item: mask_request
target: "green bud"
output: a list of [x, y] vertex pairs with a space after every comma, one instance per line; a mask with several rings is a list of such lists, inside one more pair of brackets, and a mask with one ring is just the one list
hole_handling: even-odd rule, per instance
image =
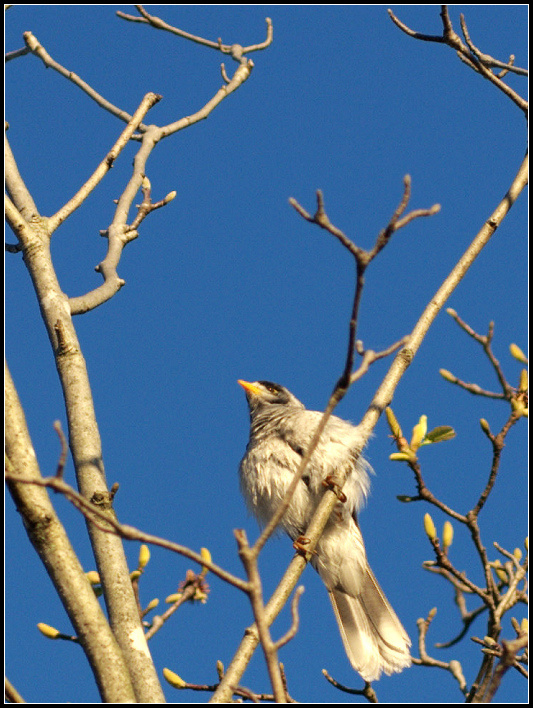
[[424, 516], [424, 528], [427, 535], [430, 540], [435, 541], [437, 537], [436, 529], [432, 518], [428, 512]]
[[528, 359], [523, 352], [520, 347], [513, 343], [511, 343], [509, 347], [510, 352], [513, 357], [522, 363], [526, 364], [528, 363]]
[[443, 527], [443, 532], [442, 539], [444, 548], [449, 548], [452, 544], [453, 539], [454, 531], [453, 527], [450, 521], [446, 520]]
[[454, 375], [449, 371], [445, 369], [440, 369], [439, 372], [442, 377], [446, 380], [452, 383], [454, 383], [457, 381], [457, 377]]
[[55, 628], [51, 626], [44, 623], [37, 623], [37, 627], [42, 634], [46, 637], [52, 639], [58, 639], [61, 633]]
[[410, 447], [415, 452], [420, 446], [426, 435], [427, 429], [427, 415], [422, 415], [419, 420], [418, 424], [414, 426], [411, 440]]
[[392, 433], [395, 438], [399, 438], [402, 437], [402, 431], [394, 413], [390, 407], [387, 407], [385, 410], [388, 423]]
[[182, 689], [188, 685], [186, 683], [179, 675], [167, 668], [163, 668], [163, 675], [169, 684], [176, 688]]
[[484, 433], [488, 436], [490, 435], [490, 428], [489, 424], [487, 420], [481, 417], [480, 421], [480, 425]]
[[150, 559], [150, 550], [148, 546], [144, 544], [142, 544], [139, 551], [138, 568], [143, 570], [148, 563]]

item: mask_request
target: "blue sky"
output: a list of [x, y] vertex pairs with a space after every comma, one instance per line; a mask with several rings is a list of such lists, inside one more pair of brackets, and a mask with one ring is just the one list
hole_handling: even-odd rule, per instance
[[[273, 18], [274, 44], [252, 56], [255, 66], [249, 81], [222, 103], [208, 119], [165, 140], [154, 151], [147, 167], [155, 199], [177, 190], [176, 200], [144, 221], [139, 238], [125, 248], [118, 272], [128, 283], [109, 303], [75, 320], [90, 374], [109, 484], [120, 482], [115, 508], [122, 521], [197, 549], [207, 546], [218, 564], [242, 574], [232, 531], [243, 527], [252, 539], [258, 531], [239, 494], [237, 471], [248, 438], [248, 411], [237, 378], [274, 380], [290, 388], [310, 409], [323, 409], [343, 366], [353, 287], [352, 259], [331, 236], [302, 220], [287, 203], [291, 195], [312, 212], [317, 188], [323, 189], [329, 218], [361, 247], [369, 248], [398, 205], [405, 173], [412, 175], [412, 209], [442, 204], [439, 215], [415, 222], [397, 234], [368, 270], [358, 334], [368, 348], [383, 349], [410, 331], [424, 307], [506, 191], [522, 160], [527, 132], [521, 114], [510, 101], [461, 63], [449, 47], [412, 40], [392, 25], [384, 6], [191, 5], [150, 7], [150, 12], [195, 35], [246, 45], [265, 39], [265, 16]], [[149, 90], [164, 95], [148, 119], [161, 125], [197, 111], [220, 87], [220, 56], [212, 50], [114, 16], [117, 9], [134, 13], [132, 6], [25, 6], [7, 12], [6, 49], [23, 47], [22, 32], [31, 30], [52, 56], [121, 108], [131, 112]], [[420, 456], [426, 483], [441, 499], [464, 514], [474, 503], [490, 473], [491, 449], [478, 424], [482, 416], [498, 431], [508, 415], [506, 404], [469, 395], [440, 379], [439, 367], [495, 391], [498, 383], [482, 351], [443, 311], [437, 319], [396, 392], [392, 407], [406, 432], [426, 413], [430, 426], [453, 425], [456, 440], [423, 449]], [[124, 125], [33, 56], [24, 56], [6, 66], [8, 135], [21, 172], [42, 214], [51, 215], [75, 193], [113, 144]], [[479, 665], [479, 648], [468, 639], [448, 651], [433, 648], [460, 632], [451, 586], [420, 568], [432, 555], [421, 521], [429, 509], [440, 533], [445, 516], [421, 504], [400, 504], [395, 495], [416, 493], [408, 468], [387, 459], [392, 450], [385, 421], [380, 421], [367, 453], [376, 473], [361, 524], [372, 568], [416, 646], [416, 620], [435, 606], [439, 609], [428, 638], [428, 650], [436, 659], [460, 659], [469, 684]], [[30, 702], [99, 701], [93, 678], [78, 646], [45, 640], [35, 628], [42, 621], [69, 633], [69, 622], [8, 498], [6, 523], [6, 674]], [[521, 366], [509, 355], [509, 343], [527, 346], [527, 202], [524, 194], [448, 302], [476, 330], [485, 334], [490, 320], [495, 321], [494, 351], [511, 383], [517, 384]], [[21, 255], [6, 255], [6, 355], [26, 413], [43, 474], [55, 471], [59, 449], [52, 421], [66, 422], [54, 362]], [[216, 659], [228, 664], [251, 617], [247, 600], [213, 576], [208, 604], [183, 607], [150, 643], [159, 672], [165, 665], [192, 683], [214, 683]], [[322, 679], [322, 667], [347, 686], [362, 686], [345, 656], [325, 590], [311, 568], [302, 577], [301, 630], [282, 652], [292, 696], [302, 702], [352, 702]], [[52, 248], [61, 285], [68, 295], [80, 295], [101, 283], [93, 267], [105, 256], [105, 243], [98, 233], [111, 222], [113, 205], [130, 173], [135, 146], [129, 146], [91, 198], [54, 234]], [[527, 535], [526, 424], [520, 424], [509, 435], [497, 484], [480, 520], [484, 542], [494, 559], [493, 540], [513, 551]], [[452, 6], [455, 28], [463, 11], [476, 46], [502, 60], [515, 53], [517, 65], [527, 66], [527, 6]], [[441, 670], [416, 667], [374, 685], [381, 702], [456, 702], [462, 698], [451, 676]], [[174, 593], [190, 562], [156, 548], [141, 584], [143, 603]], [[382, 360], [350, 392], [336, 413], [357, 423], [390, 364]], [[273, 590], [293, 552], [290, 542], [280, 537], [267, 546], [260, 564], [266, 591]], [[52, 499], [87, 570], [94, 568], [82, 518], [62, 498]], [[440, 33], [439, 6], [392, 6], [402, 20], [422, 33]], [[451, 560], [481, 583], [481, 570], [466, 533], [456, 525]], [[262, 655], [258, 651], [241, 683], [256, 691], [269, 691]], [[511, 672], [496, 698], [505, 703], [526, 701], [526, 681]], [[208, 694], [179, 693], [164, 685], [169, 702], [206, 702]], [[286, 612], [273, 627], [278, 636], [286, 631], [290, 619]], [[132, 568], [136, 565], [138, 543], [126, 545]], [[467, 635], [484, 636], [484, 623], [479, 618]], [[511, 75], [508, 83], [524, 94], [525, 80]], [[71, 462], [66, 477], [75, 480]]]

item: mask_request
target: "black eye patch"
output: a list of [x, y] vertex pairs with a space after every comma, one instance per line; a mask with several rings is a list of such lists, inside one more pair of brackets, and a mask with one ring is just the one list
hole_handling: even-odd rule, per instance
[[281, 393], [283, 389], [283, 387], [278, 384], [268, 381], [261, 381], [257, 382], [259, 383], [266, 388], [269, 392], [277, 394]]

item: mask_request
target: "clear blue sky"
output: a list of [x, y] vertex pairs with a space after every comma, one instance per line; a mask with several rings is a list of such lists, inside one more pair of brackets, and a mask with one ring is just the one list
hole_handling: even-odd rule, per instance
[[[207, 119], [159, 144], [147, 165], [155, 199], [177, 189], [177, 199], [144, 221], [139, 238], [125, 249], [118, 271], [128, 284], [111, 301], [75, 321], [90, 373], [109, 483], [120, 482], [115, 508], [122, 521], [197, 549], [206, 546], [217, 563], [242, 574], [232, 531], [244, 527], [251, 539], [258, 532], [239, 495], [237, 468], [248, 438], [248, 411], [236, 379], [268, 379], [287, 385], [309, 408], [322, 409], [343, 366], [353, 286], [352, 259], [330, 235], [304, 222], [287, 203], [291, 195], [312, 211], [317, 187], [323, 190], [330, 219], [362, 247], [369, 247], [400, 201], [403, 175], [412, 174], [412, 209], [442, 203], [440, 215], [415, 222], [397, 234], [368, 271], [358, 334], [368, 347], [381, 350], [410, 331], [430, 298], [507, 189], [521, 161], [527, 137], [523, 117], [510, 101], [461, 63], [449, 47], [410, 40], [391, 23], [384, 6], [150, 6], [151, 12], [189, 32], [226, 43], [252, 44], [264, 40], [266, 15], [274, 21], [274, 45], [252, 56], [255, 66], [251, 78]], [[212, 50], [116, 17], [115, 9], [135, 12], [131, 6], [25, 6], [7, 12], [6, 49], [23, 47], [22, 33], [30, 29], [53, 57], [123, 109], [132, 112], [149, 90], [164, 96], [148, 120], [162, 125], [197, 111], [221, 86], [220, 56]], [[479, 347], [443, 311], [396, 392], [393, 407], [406, 432], [426, 413], [430, 427], [445, 424], [456, 428], [456, 440], [422, 450], [423, 473], [430, 489], [461, 513], [472, 507], [490, 472], [491, 449], [478, 424], [482, 416], [498, 431], [509, 413], [505, 404], [469, 395], [440, 379], [439, 367], [496, 391], [497, 379]], [[6, 90], [10, 140], [23, 176], [42, 214], [51, 215], [74, 194], [115, 141], [124, 125], [31, 55], [7, 65]], [[460, 632], [451, 586], [420, 567], [433, 554], [423, 530], [423, 514], [430, 509], [439, 531], [446, 517], [422, 504], [400, 504], [395, 495], [416, 493], [408, 468], [387, 459], [393, 449], [382, 419], [367, 452], [376, 473], [361, 523], [372, 568], [417, 647], [416, 619], [439, 607], [427, 641], [434, 658], [461, 660], [469, 685], [480, 663], [479, 647], [467, 639], [449, 651], [433, 648]], [[98, 702], [94, 680], [79, 646], [46, 640], [35, 628], [42, 621], [69, 633], [68, 620], [8, 498], [6, 520], [6, 675], [30, 702]], [[509, 343], [527, 346], [527, 202], [524, 194], [448, 303], [480, 333], [495, 321], [494, 351], [511, 383], [517, 383], [521, 366], [509, 356]], [[6, 254], [6, 352], [44, 475], [54, 472], [59, 450], [52, 421], [66, 421], [52, 355], [21, 256]], [[195, 684], [216, 682], [215, 660], [228, 664], [252, 615], [241, 593], [212, 577], [208, 604], [183, 607], [150, 643], [159, 672], [165, 665]], [[311, 568], [302, 577], [301, 630], [282, 652], [292, 696], [302, 702], [353, 702], [323, 680], [322, 667], [346, 685], [363, 686], [345, 656], [325, 590]], [[88, 202], [55, 233], [52, 246], [60, 282], [67, 295], [80, 295], [102, 282], [94, 267], [104, 256], [106, 243], [98, 234], [111, 222], [114, 203], [129, 176], [135, 145], [131, 145]], [[479, 521], [491, 558], [493, 540], [513, 551], [527, 534], [526, 424], [520, 424], [509, 435], [496, 488]], [[502, 61], [514, 52], [518, 66], [527, 66], [527, 5], [451, 7], [455, 27], [464, 11], [473, 42]], [[461, 702], [461, 695], [448, 672], [416, 667], [375, 684], [380, 702]], [[143, 602], [172, 593], [192, 563], [155, 548], [141, 587]], [[351, 391], [337, 413], [357, 423], [390, 364], [382, 360]], [[272, 590], [293, 553], [290, 542], [281, 537], [268, 545], [260, 562], [266, 590]], [[53, 499], [87, 571], [94, 567], [82, 519], [62, 498]], [[393, 6], [405, 23], [425, 33], [440, 33], [439, 6]], [[481, 570], [466, 533], [456, 525], [451, 560], [481, 583]], [[502, 703], [527, 701], [525, 680], [511, 672], [497, 696]], [[259, 651], [241, 682], [257, 692], [270, 690]], [[178, 693], [164, 684], [169, 702], [206, 702], [208, 694]], [[285, 613], [273, 628], [277, 636], [285, 632], [290, 619]], [[137, 564], [138, 543], [126, 546], [132, 568]], [[484, 617], [473, 625], [467, 635], [484, 635]], [[512, 75], [508, 82], [524, 94], [525, 80]], [[71, 462], [66, 477], [75, 480]]]

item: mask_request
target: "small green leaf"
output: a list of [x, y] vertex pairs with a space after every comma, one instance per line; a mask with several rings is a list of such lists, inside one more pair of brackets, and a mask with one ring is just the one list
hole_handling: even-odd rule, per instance
[[449, 426], [438, 426], [427, 433], [425, 439], [431, 443], [435, 443], [444, 441], [449, 440], [454, 438], [456, 434], [453, 428]]

